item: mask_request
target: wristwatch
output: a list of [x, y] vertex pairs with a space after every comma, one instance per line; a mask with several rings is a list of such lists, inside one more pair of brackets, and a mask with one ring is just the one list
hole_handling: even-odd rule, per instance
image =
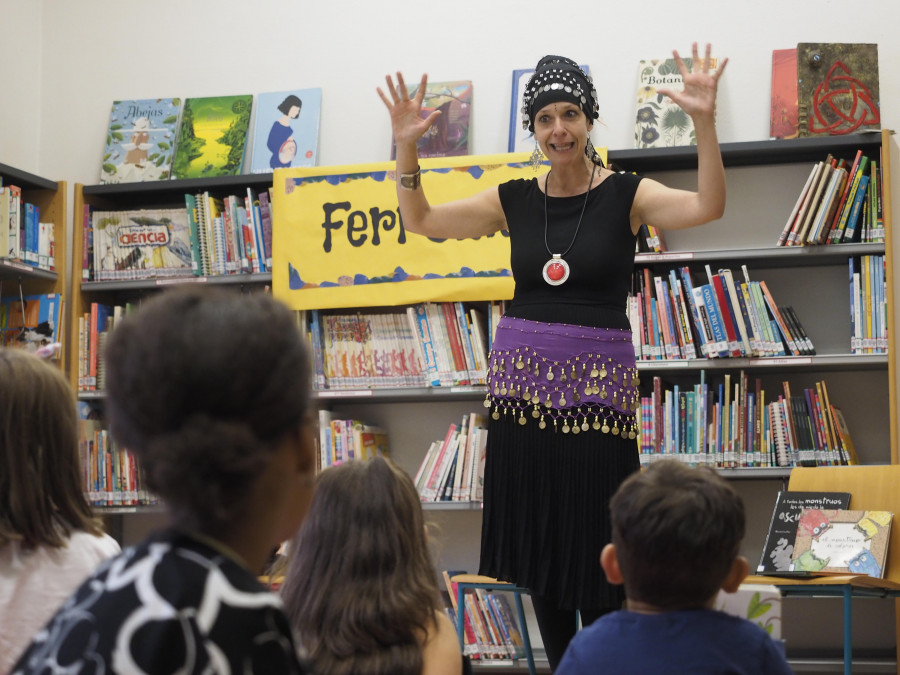
[[402, 189], [409, 190], [415, 190], [419, 188], [421, 184], [421, 171], [417, 168], [416, 173], [406, 174], [401, 173], [399, 176], [399, 184]]

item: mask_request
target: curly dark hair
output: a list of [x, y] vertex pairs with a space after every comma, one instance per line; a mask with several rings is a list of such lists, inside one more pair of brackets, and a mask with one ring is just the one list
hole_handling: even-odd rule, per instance
[[377, 457], [369, 461], [353, 461], [326, 469], [320, 476], [308, 517], [289, 547], [287, 567], [281, 592], [290, 618], [320, 675], [348, 675], [359, 673], [391, 675], [418, 674], [422, 669], [422, 640], [435, 624], [435, 614], [441, 607], [440, 592], [428, 548], [422, 507], [411, 477], [386, 458]]
[[691, 468], [673, 459], [652, 463], [648, 469], [630, 476], [620, 487], [611, 502], [612, 538], [625, 584], [626, 596], [631, 600], [646, 602], [664, 610], [697, 608], [705, 606], [722, 586], [739, 551], [745, 532], [745, 513], [742, 499], [735, 489], [713, 470], [705, 467]]
[[105, 353], [108, 419], [114, 440], [134, 453], [144, 471], [148, 487], [165, 502], [179, 526], [219, 537], [242, 509], [249, 487], [282, 436], [301, 424], [308, 410], [310, 366], [309, 355], [290, 309], [265, 293], [243, 294], [219, 288], [190, 286], [163, 291], [121, 322], [111, 334]]

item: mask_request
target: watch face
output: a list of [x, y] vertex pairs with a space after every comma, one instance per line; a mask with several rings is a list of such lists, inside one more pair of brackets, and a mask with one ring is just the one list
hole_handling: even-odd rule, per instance
[[417, 173], [409, 175], [400, 175], [400, 181], [401, 187], [413, 190], [417, 189], [420, 183], [420, 173]]

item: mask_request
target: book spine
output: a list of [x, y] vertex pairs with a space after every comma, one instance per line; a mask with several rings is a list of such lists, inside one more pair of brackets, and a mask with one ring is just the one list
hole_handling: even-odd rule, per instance
[[799, 355], [800, 351], [791, 335], [787, 325], [782, 316], [780, 311], [767, 287], [764, 281], [760, 280], [759, 284], [769, 310], [774, 318], [775, 321], [791, 354], [795, 355]]
[[695, 293], [699, 294], [699, 299], [705, 308], [713, 338], [711, 353], [714, 353], [721, 357], [726, 357], [730, 354], [728, 338], [724, 328], [722, 319], [718, 309], [713, 288], [709, 283], [695, 288]]
[[439, 374], [434, 347], [426, 310], [424, 305], [418, 305], [407, 309], [407, 315], [411, 325], [419, 338], [418, 343], [421, 347], [426, 378], [431, 386], [440, 386]]

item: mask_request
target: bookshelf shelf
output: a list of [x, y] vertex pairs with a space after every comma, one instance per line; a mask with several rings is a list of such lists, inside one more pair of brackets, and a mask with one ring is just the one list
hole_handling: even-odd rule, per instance
[[[828, 153], [840, 155], [852, 153], [859, 149], [870, 152], [877, 152], [882, 143], [882, 133], [871, 132], [842, 136], [811, 137], [792, 139], [726, 143], [720, 145], [724, 166], [729, 167], [768, 165], [819, 161]], [[612, 150], [608, 152], [609, 161], [626, 170], [641, 173], [697, 168], [696, 147], [683, 147]]]
[[136, 292], [157, 290], [175, 285], [188, 284], [202, 284], [232, 286], [257, 286], [271, 283], [271, 273], [259, 273], [257, 274], [239, 274], [219, 276], [193, 276], [134, 280], [82, 282], [81, 287], [82, 292]]
[[52, 192], [58, 192], [60, 184], [56, 182], [30, 173], [5, 164], [0, 164], [0, 175], [3, 179], [3, 183], [15, 185], [25, 190], [44, 190]]
[[[41, 177], [5, 164], [0, 164], [0, 183], [4, 186], [15, 186], [21, 189], [22, 203], [34, 204], [40, 211], [40, 222], [53, 224], [55, 270], [39, 269], [18, 259], [0, 258], [0, 292], [5, 299], [11, 296], [55, 293], [63, 296], [66, 290], [67, 238], [67, 184]], [[68, 350], [64, 347], [59, 366], [68, 369]], [[67, 318], [64, 314], [58, 328], [60, 335], [66, 336]], [[64, 302], [68, 302], [68, 297], [63, 297]]]
[[635, 256], [635, 266], [646, 266], [658, 264], [690, 265], [718, 262], [740, 262], [753, 269], [783, 267], [788, 264], [795, 267], [818, 266], [833, 265], [837, 262], [844, 261], [851, 257], [865, 255], [884, 255], [886, 246], [882, 243], [862, 243], [813, 246], [801, 246], [764, 248], [679, 251], [659, 253], [640, 253]]
[[236, 176], [224, 176], [206, 179], [200, 178], [129, 183], [86, 185], [81, 185], [81, 194], [92, 201], [102, 203], [106, 206], [139, 207], [148, 207], [171, 203], [184, 205], [184, 194], [206, 190], [216, 193], [227, 193], [235, 189], [250, 187], [258, 189], [266, 189], [272, 186], [273, 173], [264, 174], [248, 174]]
[[[69, 329], [67, 336], [67, 348], [72, 357], [68, 370], [69, 379], [79, 401], [101, 411], [106, 397], [103, 391], [79, 391], [79, 319], [90, 310], [92, 303], [119, 304], [135, 301], [174, 285], [189, 284], [205, 284], [233, 288], [235, 292], [261, 292], [272, 283], [271, 273], [237, 274], [204, 277], [191, 276], [105, 281], [91, 281], [83, 279], [82, 271], [84, 256], [84, 207], [113, 210], [185, 207], [185, 195], [208, 191], [216, 197], [242, 193], [249, 187], [261, 192], [271, 187], [273, 177], [270, 173], [225, 177], [100, 185], [75, 184], [72, 230], [74, 268], [71, 277], [71, 301], [67, 302]], [[111, 529], [120, 540], [128, 540], [126, 520], [134, 514], [159, 515], [166, 511], [161, 505], [142, 505], [124, 506], [95, 506], [95, 511], [100, 515], [110, 517]]]

